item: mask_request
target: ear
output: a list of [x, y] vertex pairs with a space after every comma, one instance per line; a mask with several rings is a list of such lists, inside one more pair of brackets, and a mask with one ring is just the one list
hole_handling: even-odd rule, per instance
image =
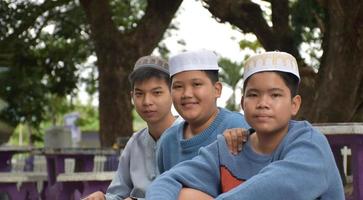
[[221, 96], [222, 88], [222, 83], [219, 81], [218, 81], [214, 84], [215, 92], [216, 90], [215, 95], [215, 97], [218, 98]]
[[132, 91], [130, 91], [130, 95], [131, 99], [130, 97], [131, 103], [133, 106], [134, 104], [134, 97], [133, 99], [134, 95], [133, 96], [134, 92]]
[[244, 109], [244, 102], [243, 104], [244, 100], [244, 96], [241, 97], [240, 105], [242, 109], [243, 111]]
[[292, 98], [291, 107], [292, 105], [291, 109], [292, 107], [291, 112], [292, 116], [295, 116], [298, 112], [301, 105], [301, 102], [302, 100], [300, 95], [296, 95], [296, 96]]

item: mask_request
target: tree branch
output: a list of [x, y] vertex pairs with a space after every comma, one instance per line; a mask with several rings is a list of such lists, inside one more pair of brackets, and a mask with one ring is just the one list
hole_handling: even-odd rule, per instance
[[[183, 0], [148, 0], [147, 9], [146, 7], [145, 13], [135, 30], [129, 34], [133, 34], [132, 41], [135, 46], [140, 54], [141, 55], [149, 54], [159, 42], [162, 38], [164, 34], [180, 5]], [[139, 41], [145, 41], [144, 45], [137, 45]], [[146, 41], [145, 38], [149, 38]]]
[[241, 0], [237, 1], [233, 0], [202, 0], [206, 5], [205, 7], [217, 18], [222, 22], [228, 22], [236, 26], [241, 29], [245, 33], [254, 33], [262, 45], [266, 50], [273, 50], [274, 48], [272, 42], [274, 36], [272, 30], [268, 25], [267, 21], [264, 19], [262, 11], [260, 6], [250, 1]]
[[284, 34], [288, 32], [291, 32], [291, 30], [289, 26], [289, 9], [288, 0], [272, 0], [271, 3], [272, 16], [272, 20], [274, 32], [278, 35]]
[[50, 10], [59, 6], [64, 5], [70, 2], [72, 0], [58, 0], [56, 1], [45, 1], [40, 5], [33, 4], [30, 6], [24, 9], [25, 10], [14, 17], [16, 18], [20, 18], [19, 15], [26, 15], [30, 14], [27, 18], [27, 20], [21, 21], [20, 20], [21, 23], [19, 27], [14, 27], [14, 31], [10, 36], [5, 39], [8, 41], [10, 41], [15, 38], [22, 34], [25, 31], [29, 29], [29, 27], [33, 26], [39, 16]]

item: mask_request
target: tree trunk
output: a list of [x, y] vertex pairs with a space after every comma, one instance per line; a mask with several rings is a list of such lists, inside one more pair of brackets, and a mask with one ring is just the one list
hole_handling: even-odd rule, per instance
[[336, 122], [359, 121], [363, 121], [363, 81], [363, 2], [358, 0], [352, 1], [341, 0], [339, 1], [330, 1], [326, 5], [326, 9], [328, 13], [327, 30], [324, 37], [324, 43], [327, 44], [323, 46], [324, 53], [322, 62], [319, 70], [317, 82], [317, 89], [314, 95], [309, 117], [313, 122]]
[[289, 52], [297, 58], [302, 79], [300, 86], [300, 93], [302, 96], [303, 102], [298, 118], [303, 119], [307, 119], [312, 122], [332, 122], [363, 121], [363, 83], [362, 79], [363, 69], [363, 2], [356, 0], [327, 1], [321, 0], [319, 1], [326, 9], [328, 17], [323, 43], [323, 55], [318, 75], [305, 64], [299, 53], [297, 44], [293, 38], [292, 30], [289, 24], [289, 12], [287, 0], [271, 0], [272, 17], [272, 26], [269, 26], [267, 22], [263, 17], [262, 11], [258, 4], [248, 1], [220, 0], [202, 0], [206, 3], [206, 7], [220, 22], [228, 22], [238, 27], [245, 33], [254, 33], [259, 41], [266, 50], [279, 50]]
[[128, 81], [128, 74], [132, 71], [133, 65], [139, 57], [150, 54], [162, 38], [182, 0], [148, 0], [148, 4], [143, 17], [137, 27], [126, 33], [121, 33], [113, 22], [108, 1], [94, 0], [80, 0], [84, 9], [91, 28], [92, 38], [94, 44], [97, 57], [97, 64], [99, 72], [99, 105], [101, 142], [102, 146], [110, 146], [115, 143], [118, 137], [130, 136], [133, 132], [132, 125], [132, 108], [130, 98], [130, 89]]

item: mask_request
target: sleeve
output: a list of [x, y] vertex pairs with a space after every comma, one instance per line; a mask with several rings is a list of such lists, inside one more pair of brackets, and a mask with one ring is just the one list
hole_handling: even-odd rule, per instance
[[325, 144], [320, 145], [316, 143], [312, 143], [309, 139], [305, 139], [294, 142], [286, 147], [285, 155], [282, 155], [282, 159], [271, 163], [264, 168], [256, 175], [249, 179], [245, 182], [232, 190], [217, 197], [218, 200], [222, 199], [226, 200], [241, 199], [246, 200], [265, 199], [274, 200], [287, 199], [301, 200], [318, 198], [328, 188], [327, 174], [326, 172], [328, 167], [326, 155], [330, 153], [325, 150]]
[[159, 174], [161, 174], [165, 171], [163, 163], [163, 150], [162, 139], [164, 138], [160, 138], [160, 140], [158, 144], [157, 145], [156, 156], [157, 166]]
[[130, 174], [130, 156], [131, 150], [133, 146], [134, 141], [134, 137], [131, 137], [129, 141], [122, 152], [120, 157], [118, 167], [116, 173], [116, 174], [107, 190], [105, 197], [108, 200], [118, 200], [123, 199], [129, 197], [131, 191], [133, 187], [133, 185]]
[[180, 163], [157, 178], [150, 186], [147, 190], [146, 195], [146, 199], [154, 200], [164, 200], [177, 199], [177, 198], [182, 187], [188, 187], [200, 190], [210, 195], [215, 197], [220, 193], [219, 180], [220, 179], [218, 171], [219, 170], [218, 153], [218, 148], [217, 141], [205, 148], [201, 148], [199, 155], [190, 160], [185, 161]]

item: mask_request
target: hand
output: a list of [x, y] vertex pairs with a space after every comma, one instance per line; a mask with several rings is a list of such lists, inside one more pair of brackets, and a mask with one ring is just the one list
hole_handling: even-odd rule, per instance
[[178, 200], [192, 200], [196, 199], [201, 200], [213, 200], [214, 198], [207, 194], [201, 191], [195, 189], [189, 188], [182, 188], [182, 190], [180, 191]]
[[243, 145], [248, 139], [249, 134], [249, 130], [248, 130], [241, 128], [231, 128], [233, 129], [229, 129], [225, 130], [223, 134], [225, 138], [227, 145], [231, 153], [235, 155], [239, 153], [242, 149]]
[[105, 197], [103, 192], [99, 191], [95, 192], [81, 199], [82, 200], [105, 200]]

